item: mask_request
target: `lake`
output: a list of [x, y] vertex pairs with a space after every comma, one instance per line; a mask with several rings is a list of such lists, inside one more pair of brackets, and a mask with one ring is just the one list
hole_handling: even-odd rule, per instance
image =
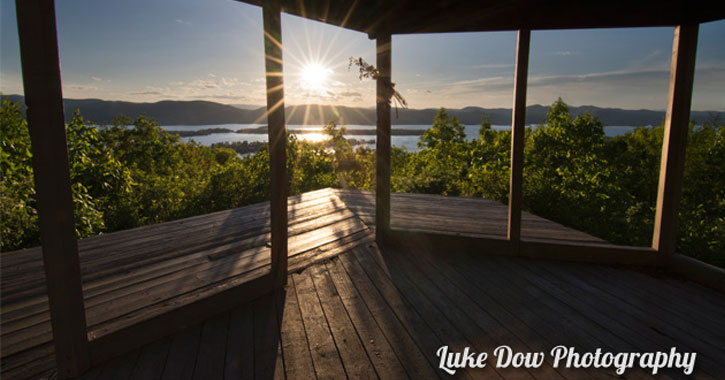
[[[203, 145], [208, 146], [220, 142], [246, 141], [253, 142], [259, 141], [267, 142], [267, 134], [233, 133], [219, 133], [202, 136], [182, 137], [183, 141], [193, 140]], [[236, 131], [243, 128], [258, 128], [267, 124], [223, 124], [221, 125], [179, 126], [162, 126], [164, 130], [190, 131], [217, 128], [224, 128]], [[403, 147], [412, 152], [418, 151], [417, 145], [421, 136], [391, 136], [391, 142], [393, 146]], [[632, 131], [637, 127], [629, 126], [608, 126], [604, 128], [606, 136], [611, 137], [622, 135]], [[327, 137], [321, 133], [306, 133], [297, 135], [299, 139], [311, 141], [321, 141]], [[466, 135], [469, 140], [478, 138], [479, 125], [464, 125]], [[425, 130], [431, 127], [430, 125], [393, 125], [392, 128], [397, 129]], [[313, 125], [288, 125], [288, 129], [321, 130], [321, 126]], [[375, 135], [345, 135], [346, 137], [364, 140], [375, 140]], [[368, 125], [346, 125], [347, 129], [369, 129], [374, 130], [376, 126]], [[492, 125], [493, 130], [509, 130], [511, 125]], [[368, 145], [374, 148], [374, 143]]]

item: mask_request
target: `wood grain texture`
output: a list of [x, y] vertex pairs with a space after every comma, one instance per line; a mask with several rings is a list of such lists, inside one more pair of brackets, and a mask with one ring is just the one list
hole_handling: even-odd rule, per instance
[[[522, 350], [536, 350], [559, 341], [582, 347], [608, 346], [621, 351], [657, 350], [663, 345], [682, 345], [702, 352], [703, 368], [696, 378], [710, 378], [722, 368], [716, 361], [725, 336], [717, 330], [725, 311], [721, 293], [688, 282], [629, 269], [576, 263], [572, 261], [652, 263], [658, 254], [650, 248], [613, 246], [596, 238], [523, 212], [522, 221], [529, 221], [530, 232], [553, 235], [559, 239], [521, 239], [523, 259], [506, 254], [506, 205], [483, 199], [413, 194], [392, 194], [395, 227], [397, 222], [409, 230], [393, 230], [394, 244], [380, 247], [374, 241], [375, 194], [371, 192], [327, 189], [290, 200], [289, 259], [291, 279], [284, 297], [256, 302], [272, 295], [274, 282], [270, 274], [268, 208], [256, 205], [151, 227], [153, 234], [137, 229], [148, 250], [164, 257], [84, 283], [94, 365], [100, 365], [83, 378], [147, 376], [164, 378], [223, 377], [229, 379], [261, 377], [308, 378], [311, 369], [318, 376], [402, 378], [438, 377], [436, 348], [445, 345], [486, 350], [504, 341]], [[2, 310], [2, 378], [15, 379], [40, 377], [53, 371], [54, 356], [46, 300], [33, 296], [6, 303]], [[461, 377], [600, 378], [601, 373], [544, 369], [521, 374], [504, 371], [460, 371]], [[92, 239], [95, 249], [80, 256], [97, 265], [128, 261], [119, 250], [112, 259], [101, 257], [109, 246], [102, 238], [122, 243], [135, 235], [123, 232], [124, 240], [112, 234]], [[4, 284], [23, 284], [17, 270], [34, 264], [11, 254], [15, 266], [1, 268], [16, 279]], [[480, 233], [482, 227], [504, 225], [488, 237]], [[130, 350], [134, 352], [123, 366], [114, 357]], [[186, 241], [178, 237], [195, 230], [204, 231]], [[600, 313], [599, 301], [618, 313]], [[197, 362], [212, 363], [213, 369], [195, 368]], [[144, 256], [138, 245], [127, 254]], [[3, 294], [16, 294], [11, 287], [3, 287]], [[650, 378], [638, 372], [632, 378]], [[566, 259], [570, 263], [539, 258]], [[505, 255], [484, 255], [498, 251]]]
[[268, 142], [269, 140], [271, 211], [270, 215], [271, 231], [271, 253], [272, 261], [271, 270], [279, 286], [283, 286], [287, 279], [287, 193], [286, 132], [283, 85], [283, 69], [281, 15], [279, 0], [266, 0], [263, 7], [263, 19], [267, 100]]
[[522, 190], [524, 158], [524, 148], [526, 101], [530, 36], [530, 30], [519, 30], [518, 35], [514, 85], [511, 145], [511, 159], [508, 214], [508, 226], [507, 237], [511, 242], [513, 254], [518, 254], [521, 234]]
[[391, 116], [390, 112], [391, 92], [391, 59], [392, 39], [390, 34], [381, 34], [376, 37], [376, 64], [379, 74], [376, 83], [377, 130], [376, 135], [376, 189], [375, 198], [376, 220], [376, 240], [380, 245], [384, 242], [390, 229], [391, 205], [390, 195], [391, 177]]
[[17, 0], [16, 7], [24, 90], [31, 146], [39, 225], [47, 292], [50, 310], [58, 373], [61, 378], [68, 378], [82, 373], [90, 366], [77, 242], [75, 227], [64, 117], [54, 2], [53, 0]]
[[[602, 2], [565, 2], [550, 0], [521, 3], [513, 1], [507, 2], [488, 0], [424, 0], [413, 2], [398, 1], [390, 2], [374, 2], [366, 6], [355, 0], [315, 1], [284, 0], [284, 9], [286, 13], [364, 33], [373, 38], [385, 31], [395, 34], [472, 32], [491, 31], [515, 31], [525, 28], [533, 30], [544, 29], [615, 28], [656, 26], [673, 26], [685, 23], [706, 22], [725, 18], [725, 6], [718, 2], [699, 0], [644, 0], [636, 2], [617, 0]], [[262, 5], [265, 0], [237, 0], [254, 5]], [[583, 15], [596, 15], [596, 17], [580, 17]]]
[[[333, 257], [289, 275], [287, 291], [268, 294], [217, 315], [168, 338], [160, 340], [94, 369], [85, 379], [130, 377], [142, 373], [158, 379], [159, 368], [164, 367], [164, 378], [176, 373], [181, 379], [197, 374], [219, 379], [222, 368], [226, 379], [277, 378], [379, 378], [388, 379], [415, 378], [608, 379], [617, 376], [612, 368], [557, 368], [546, 358], [540, 368], [519, 369], [487, 367], [482, 369], [459, 369], [453, 377], [439, 369], [435, 352], [442, 344], [454, 349], [472, 348], [476, 352], [491, 351], [503, 343], [519, 351], [546, 351], [561, 343], [583, 352], [644, 352], [670, 349], [698, 352], [696, 370], [689, 378], [716, 379], [725, 369], [721, 363], [723, 335], [720, 321], [725, 314], [722, 296], [688, 282], [631, 269], [523, 258], [470, 254], [451, 254], [416, 240], [406, 245], [380, 247], [371, 240], [367, 244], [354, 246]], [[680, 369], [663, 369], [654, 377], [649, 370], [629, 368], [623, 378], [650, 380], [657, 378], [672, 380], [684, 378]], [[27, 371], [9, 371], [7, 378]]]
[[661, 159], [657, 202], [652, 247], [659, 252], [668, 256], [674, 254], [676, 249], [678, 213], [680, 208], [682, 186], [690, 111], [692, 96], [699, 25], [695, 24], [679, 25], [675, 29], [672, 56], [667, 111], [665, 121], [663, 146]]

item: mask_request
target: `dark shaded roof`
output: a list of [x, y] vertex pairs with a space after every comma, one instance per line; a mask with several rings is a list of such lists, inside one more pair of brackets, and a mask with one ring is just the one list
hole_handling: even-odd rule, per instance
[[[414, 0], [387, 1], [378, 0], [280, 0], [283, 12], [366, 33], [373, 37], [377, 31], [388, 25], [392, 34], [434, 33], [481, 31], [500, 31], [524, 29], [564, 29], [665, 26], [705, 22], [725, 18], [725, 1], [679, 0], [575, 0], [507, 0]], [[265, 0], [238, 0], [250, 4], [261, 5]]]

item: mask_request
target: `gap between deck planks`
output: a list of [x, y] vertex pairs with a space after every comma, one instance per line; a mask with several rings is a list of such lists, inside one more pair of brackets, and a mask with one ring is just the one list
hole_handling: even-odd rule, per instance
[[[256, 236], [242, 241], [213, 246], [207, 250], [184, 256], [175, 254], [169, 259], [116, 274], [115, 278], [126, 281], [121, 285], [112, 278], [101, 279], [86, 284], [86, 308], [91, 324], [89, 336], [93, 339], [153, 316], [148, 310], [165, 313], [171, 311], [180, 301], [166, 302], [170, 307], [150, 307], [155, 303], [191, 292], [213, 292], [217, 283], [243, 278], [245, 273], [255, 273], [269, 265], [268, 248], [263, 245], [268, 239], [267, 223], [263, 223]], [[372, 236], [363, 223], [329, 190], [315, 192], [315, 197], [305, 196], [290, 209], [290, 270], [298, 270], [323, 258], [332, 256], [351, 246], [372, 240]], [[52, 347], [45, 343], [51, 340], [47, 300], [42, 296], [3, 305], [3, 372], [21, 366], [28, 366], [28, 362], [45, 363], [52, 362]], [[35, 347], [35, 354], [27, 353], [31, 347]], [[137, 316], [128, 313], [138, 309]], [[261, 210], [263, 220], [264, 208], [255, 207]], [[182, 249], [191, 250], [185, 245]]]
[[[276, 378], [298, 379], [325, 378], [448, 378], [437, 367], [436, 348], [443, 344], [458, 348], [469, 346], [479, 351], [490, 351], [500, 344], [507, 344], [519, 350], [544, 351], [556, 344], [570, 345], [582, 350], [592, 350], [599, 347], [619, 352], [650, 351], [681, 344], [684, 337], [660, 337], [647, 326], [652, 323], [661, 328], [684, 320], [666, 318], [655, 321], [637, 310], [643, 306], [633, 296], [618, 302], [602, 293], [618, 294], [620, 290], [641, 282], [645, 276], [651, 285], [642, 289], [653, 297], [662, 297], [662, 289], [673, 285], [645, 274], [594, 265], [569, 264], [527, 259], [454, 255], [427, 251], [423, 248], [383, 250], [371, 242], [346, 249], [342, 254], [290, 274], [287, 291], [275, 297], [268, 296], [225, 313], [167, 339], [155, 343], [127, 356], [126, 361], [114, 361], [86, 376], [84, 380], [103, 378], [136, 378], [141, 374], [153, 374], [154, 378], [205, 379]], [[555, 369], [549, 366], [527, 372], [501, 369], [461, 370], [455, 377], [467, 378], [576, 379], [605, 379], [613, 377], [610, 369]], [[693, 340], [702, 338], [698, 351], [702, 357], [694, 378], [716, 378], [712, 371], [723, 370], [713, 359], [719, 355], [717, 349], [706, 342], [721, 342], [705, 335], [716, 327], [714, 320], [699, 329], [692, 329]], [[698, 300], [678, 299], [673, 303], [659, 305], [665, 313], [685, 302], [699, 311], [705, 305]], [[654, 379], [647, 371], [632, 369], [625, 374], [625, 379]], [[675, 371], [663, 371], [656, 378], [679, 379], [683, 376]], [[618, 312], [609, 314], [597, 306], [597, 298]], [[718, 304], [707, 309], [720, 315], [725, 312]], [[679, 284], [686, 293], [697, 292], [697, 288]], [[606, 281], [616, 273], [618, 281]], [[588, 297], [580, 297], [581, 288]], [[586, 278], [591, 285], [579, 282]]]
[[[340, 198], [341, 209], [354, 211], [358, 216], [333, 208], [321, 217], [316, 213], [324, 197], [319, 191], [316, 197], [299, 202], [298, 222], [289, 228], [299, 233], [289, 243], [306, 252], [290, 257], [290, 280], [284, 300], [251, 313], [238, 308], [226, 314], [226, 327], [199, 327], [195, 341], [187, 330], [128, 356], [134, 364], [93, 370], [96, 375], [106, 376], [162, 373], [162, 378], [197, 378], [258, 373], [291, 378], [313, 370], [316, 375], [429, 378], [440, 375], [434, 349], [447, 342], [453, 347], [490, 348], [503, 340], [520, 349], [534, 350], [560, 341], [583, 347], [605, 346], [622, 351], [653, 350], [669, 344], [703, 351], [698, 377], [709, 378], [725, 371], [718, 361], [724, 336], [713, 329], [725, 314], [722, 299], [709, 290], [668, 279], [656, 279], [644, 273], [604, 267], [518, 259], [421, 254], [381, 257], [365, 224], [349, 220], [370, 221], [369, 202]], [[125, 275], [138, 283], [156, 284], [160, 289], [184, 278], [184, 268], [205, 268], [210, 276], [239, 256], [250, 258], [252, 271], [261, 269], [266, 247], [258, 245], [239, 254], [228, 253], [235, 242], [227, 240], [222, 244], [214, 244], [187, 262], [184, 256], [173, 256], [152, 265], [131, 270]], [[3, 360], [3, 378], [36, 374], [52, 365], [52, 346], [45, 344], [32, 356], [28, 349], [13, 356], [28, 355], [21, 365]], [[180, 372], [168, 371], [205, 356], [198, 345], [205, 330], [217, 338], [206, 337], [223, 349], [220, 373], [193, 368]], [[573, 372], [549, 369], [517, 373], [493, 370], [487, 376], [531, 378], [602, 378], [610, 375], [601, 371]], [[10, 310], [2, 325], [31, 328], [42, 319], [42, 301], [35, 300]], [[86, 289], [98, 305], [135, 294], [133, 286], [114, 289], [112, 280], [98, 280]], [[34, 310], [33, 320], [23, 323], [18, 313], [25, 308]], [[618, 315], [604, 314], [593, 299], [600, 299]], [[186, 344], [197, 344], [196, 349], [174, 345], [184, 333]], [[255, 351], [232, 342], [251, 339]], [[477, 378], [482, 375], [477, 371], [460, 371], [461, 376]], [[632, 371], [628, 378], [652, 378], [641, 371]], [[653, 322], [648, 315], [651, 309], [666, 317]], [[470, 199], [456, 200], [460, 207], [472, 208]], [[168, 362], [162, 372], [157, 364], [162, 356]], [[259, 337], [264, 330], [277, 345]], [[661, 297], [662, 292], [676, 297], [674, 303]], [[324, 245], [314, 244], [325, 236], [332, 240]], [[634, 290], [620, 299], [626, 284]], [[427, 197], [414, 194], [412, 205]], [[590, 299], [579, 299], [579, 291], [585, 292]], [[95, 305], [100, 315], [109, 310]], [[422, 205], [416, 212], [425, 213], [428, 206]], [[263, 242], [252, 237], [247, 244]], [[275, 334], [271, 320], [280, 328]], [[665, 374], [665, 378], [679, 378], [674, 374]], [[226, 274], [244, 273], [230, 269]], [[316, 349], [315, 342], [327, 342]], [[196, 228], [204, 228], [197, 218]], [[309, 333], [323, 338], [310, 339]]]

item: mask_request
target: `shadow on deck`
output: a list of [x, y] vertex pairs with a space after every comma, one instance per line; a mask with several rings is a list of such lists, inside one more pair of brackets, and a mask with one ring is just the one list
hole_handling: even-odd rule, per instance
[[[442, 251], [423, 240], [380, 249], [373, 241], [374, 193], [325, 189], [290, 198], [289, 236], [290, 272], [286, 291], [260, 297], [200, 322], [90, 370], [85, 379], [201, 379], [342, 377], [425, 378], [448, 377], [438, 366], [437, 349], [445, 344], [457, 352], [466, 347], [491, 353], [499, 345], [509, 345], [516, 351], [549, 351], [558, 344], [570, 345], [581, 351], [641, 352], [678, 350], [698, 352], [696, 377], [716, 378], [724, 374], [725, 340], [721, 322], [725, 317], [725, 301], [721, 294], [692, 283], [639, 271], [603, 266]], [[80, 245], [89, 334], [94, 339], [158, 315], [182, 312], [184, 306], [260, 276], [269, 269], [268, 206], [262, 204], [81, 240]], [[51, 374], [54, 359], [39, 249], [2, 253], [2, 378], [39, 378]], [[487, 200], [420, 195], [395, 194], [392, 199], [394, 227], [404, 226], [413, 230], [473, 234], [484, 231], [493, 236], [505, 235], [505, 206]], [[609, 378], [615, 375], [613, 369], [554, 369], [550, 361], [538, 369], [512, 371], [507, 369], [460, 370], [456, 376], [475, 378]], [[524, 215], [524, 230], [550, 238], [600, 243], [599, 239], [531, 215]], [[646, 370], [628, 369], [624, 378], [653, 378]], [[683, 378], [681, 369], [663, 373], [666, 378]]]

